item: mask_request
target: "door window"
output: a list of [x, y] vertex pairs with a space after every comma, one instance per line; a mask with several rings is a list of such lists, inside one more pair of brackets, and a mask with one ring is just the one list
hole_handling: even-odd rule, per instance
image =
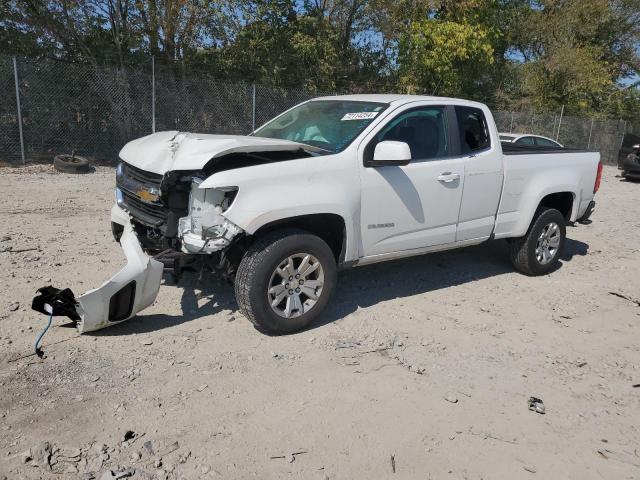
[[462, 154], [483, 150], [490, 147], [491, 144], [488, 126], [482, 110], [476, 108], [456, 106], [455, 108], [460, 136], [461, 150]]
[[421, 107], [403, 113], [389, 122], [376, 136], [372, 142], [368, 145], [367, 150], [373, 151], [378, 142], [390, 140], [404, 142], [410, 146], [412, 160], [426, 160], [449, 156], [448, 134], [447, 130], [446, 111], [444, 107]]

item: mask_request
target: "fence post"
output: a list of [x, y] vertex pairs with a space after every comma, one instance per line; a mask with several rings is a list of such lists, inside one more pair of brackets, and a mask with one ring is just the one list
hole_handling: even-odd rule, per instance
[[16, 57], [13, 56], [14, 79], [15, 83], [16, 101], [20, 141], [21, 155], [22, 164], [26, 164], [25, 156], [24, 143], [22, 123], [21, 108], [19, 89], [19, 79], [18, 74]]
[[627, 124], [626, 120], [623, 120], [623, 123], [622, 134], [620, 142], [619, 149], [623, 147], [624, 141], [625, 133], [626, 135]]
[[594, 119], [592, 116], [590, 129], [589, 133], [587, 149], [591, 148], [590, 147], [590, 144], [592, 136], [592, 132], [594, 124]]
[[512, 133], [513, 131], [514, 117], [514, 113], [512, 110], [511, 115], [511, 120], [509, 133]]
[[562, 107], [559, 120], [557, 133], [555, 138], [556, 142], [558, 141], [561, 127], [562, 123], [563, 116], [564, 110], [564, 105], [563, 103]]
[[155, 108], [156, 101], [155, 100], [156, 93], [155, 92], [155, 58], [152, 54], [152, 133], [155, 133], [156, 129]]
[[252, 132], [255, 131], [256, 125], [256, 86], [255, 82], [253, 82], [252, 87]]

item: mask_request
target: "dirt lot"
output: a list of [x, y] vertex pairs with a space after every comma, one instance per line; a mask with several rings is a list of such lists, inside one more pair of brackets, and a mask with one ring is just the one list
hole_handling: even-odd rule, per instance
[[[528, 278], [512, 271], [503, 242], [357, 269], [341, 274], [335, 300], [323, 323], [297, 335], [270, 337], [257, 332], [237, 311], [231, 287], [210, 275], [187, 275], [179, 287], [163, 284], [157, 302], [136, 319], [100, 332], [78, 336], [70, 323], [58, 318], [44, 340], [45, 360], [27, 356], [47, 318], [30, 310], [30, 301], [37, 288], [50, 283], [79, 293], [99, 285], [125, 263], [109, 229], [108, 213], [112, 200], [113, 170], [102, 168], [90, 175], [60, 175], [44, 167], [0, 170], [0, 190], [5, 193], [0, 216], [0, 418], [0, 479], [65, 478], [104, 479], [133, 474], [133, 478], [318, 479], [400, 478], [441, 479], [640, 479], [640, 305], [639, 271], [640, 267], [640, 185], [616, 179], [617, 170], [607, 166], [592, 225], [568, 228], [569, 239], [561, 267], [548, 277]], [[544, 416], [528, 410], [528, 397], [541, 397], [547, 409]]]

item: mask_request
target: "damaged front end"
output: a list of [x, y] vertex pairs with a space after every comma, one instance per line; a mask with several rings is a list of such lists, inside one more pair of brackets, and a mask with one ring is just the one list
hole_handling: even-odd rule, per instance
[[120, 164], [117, 171], [116, 204], [112, 210], [112, 229], [123, 250], [127, 260], [126, 266], [101, 286], [76, 298], [69, 289], [61, 290], [51, 287], [40, 288], [32, 306], [35, 310], [48, 314], [67, 316], [77, 322], [77, 329], [81, 333], [97, 330], [127, 320], [152, 304], [157, 296], [162, 279], [163, 271], [167, 270], [177, 276], [186, 268], [200, 267], [225, 268], [225, 251], [244, 231], [225, 218], [224, 214], [235, 198], [238, 188], [202, 189], [200, 172], [169, 172], [163, 176], [145, 172], [126, 164]]
[[220, 251], [229, 246], [235, 237], [242, 233], [242, 229], [226, 219], [223, 215], [233, 201], [237, 192], [237, 188], [233, 187], [214, 189], [205, 189], [199, 188], [203, 180], [195, 176], [192, 181], [192, 186], [190, 195], [187, 215], [179, 219], [178, 226], [178, 236], [183, 252], [193, 254], [209, 254]]
[[[219, 251], [228, 246], [231, 242], [242, 230], [224, 217], [224, 213], [231, 205], [237, 193], [237, 187], [229, 187], [217, 189], [204, 189], [200, 188], [205, 172], [176, 171], [168, 172], [163, 176], [143, 171], [122, 162], [118, 167], [116, 193], [117, 206], [129, 214], [133, 227], [146, 251], [155, 253], [168, 250], [190, 254], [210, 254]], [[121, 222], [112, 215], [112, 221]]]

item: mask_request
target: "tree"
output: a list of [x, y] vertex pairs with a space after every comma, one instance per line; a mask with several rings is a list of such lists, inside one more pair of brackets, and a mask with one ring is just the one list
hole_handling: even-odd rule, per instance
[[514, 32], [514, 48], [520, 59], [514, 70], [515, 77], [508, 95], [514, 98], [522, 98], [521, 105], [541, 110], [559, 110], [563, 104], [567, 113], [581, 115], [608, 111], [623, 99], [629, 97], [620, 94], [620, 81], [631, 77], [640, 70], [637, 50], [639, 38], [640, 2], [636, 0], [613, 1], [607, 0], [543, 0], [532, 4], [520, 22], [520, 28]]
[[196, 52], [199, 47], [209, 45], [218, 41], [210, 34], [223, 32], [224, 28], [220, 26], [222, 17], [217, 12], [225, 10], [225, 3], [221, 0], [166, 0], [161, 2], [156, 0], [12, 0], [11, 4], [2, 6], [0, 28], [4, 30], [3, 42], [7, 52], [51, 56], [67, 59], [119, 65], [136, 61], [142, 55], [147, 63], [149, 55], [155, 55], [161, 63], [180, 63]]
[[493, 48], [488, 39], [487, 31], [476, 25], [431, 19], [411, 23], [406, 33], [401, 37], [399, 45], [400, 82], [408, 92], [417, 93], [444, 94], [454, 96], [463, 94], [466, 81], [463, 77], [465, 71], [472, 70], [481, 71], [483, 67], [487, 67], [493, 63]]
[[640, 0], [42, 0], [7, 0], [0, 4], [0, 47], [4, 53], [40, 56], [118, 66], [148, 62], [151, 54], [157, 62], [185, 73], [204, 71], [219, 77], [291, 87], [306, 87], [319, 91], [404, 91], [455, 95], [483, 101], [502, 108], [529, 108], [544, 111], [559, 110], [563, 104], [569, 114], [634, 115], [638, 97], [637, 75], [640, 71]]
[[252, 22], [240, 31], [234, 42], [221, 53], [225, 69], [232, 77], [280, 86], [299, 87], [304, 86], [317, 90], [334, 90], [338, 67], [341, 63], [336, 47], [338, 40], [338, 34], [325, 18], [306, 15], [299, 16], [296, 14], [287, 19], [286, 25], [268, 18]]
[[243, 16], [247, 21], [238, 32], [233, 41], [220, 52], [225, 71], [232, 77], [280, 86], [304, 86], [319, 91], [334, 91], [351, 85], [351, 81], [357, 78], [360, 69], [359, 54], [351, 39], [359, 31], [364, 1], [358, 0], [315, 2], [307, 2], [300, 6], [294, 1], [282, 0], [261, 0], [248, 3]]
[[491, 85], [492, 65], [502, 57], [503, 49], [500, 44], [502, 34], [495, 21], [500, 4], [495, 0], [467, 0], [454, 2], [450, 0], [443, 0], [430, 4], [422, 14], [413, 10], [408, 10], [407, 27], [400, 35], [398, 43], [398, 58], [400, 82], [407, 91], [467, 96], [471, 94], [477, 99], [486, 96], [487, 85]]

